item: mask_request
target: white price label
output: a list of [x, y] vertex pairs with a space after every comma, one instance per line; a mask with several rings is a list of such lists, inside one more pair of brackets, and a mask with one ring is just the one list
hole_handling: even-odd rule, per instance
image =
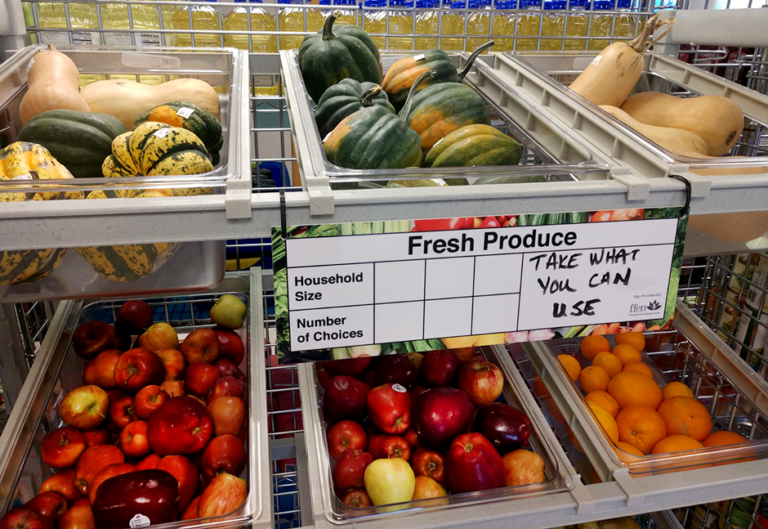
[[151, 523], [149, 518], [141, 514], [136, 514], [129, 522], [130, 527], [134, 529], [149, 526]]
[[182, 107], [177, 111], [177, 115], [185, 119], [189, 118], [194, 112], [195, 110], [191, 108], [187, 107]]
[[298, 351], [546, 329], [620, 321], [643, 321], [664, 318], [678, 222], [676, 218], [642, 220], [431, 231], [345, 236], [290, 238], [286, 241], [288, 314], [292, 350]]
[[415, 55], [413, 59], [414, 59], [415, 62], [417, 62], [425, 59], [425, 55], [423, 54], [417, 54], [419, 55]]
[[47, 32], [41, 32], [41, 43], [45, 44], [60, 45], [66, 45], [70, 44], [69, 34], [67, 32], [63, 32], [55, 31], [51, 32], [45, 31]]
[[595, 65], [599, 65], [602, 59], [602, 57], [603, 56], [599, 55], [595, 57], [590, 64]]
[[105, 33], [104, 38], [106, 45], [111, 46], [129, 46], [133, 45], [133, 41], [130, 33]]
[[164, 138], [170, 134], [172, 129], [168, 128], [163, 128], [158, 130], [153, 133], [153, 136], [160, 138]]
[[37, 179], [37, 175], [33, 176], [32, 174], [28, 173], [26, 174], [15, 177], [11, 179], [15, 181], [18, 180], [22, 181], [29, 180]]
[[160, 47], [162, 44], [162, 37], [160, 33], [140, 33], [137, 38], [137, 43], [139, 46], [150, 47]]

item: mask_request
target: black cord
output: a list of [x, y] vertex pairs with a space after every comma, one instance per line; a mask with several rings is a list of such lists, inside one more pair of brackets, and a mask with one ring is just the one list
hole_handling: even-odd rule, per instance
[[285, 191], [280, 189], [280, 199], [281, 221], [281, 225], [282, 235], [285, 241], [287, 239], [287, 219], [286, 208]]
[[690, 206], [692, 195], [692, 190], [691, 183], [684, 176], [678, 175], [673, 174], [669, 177], [678, 180], [684, 183], [686, 191], [686, 195], [685, 204], [683, 210], [683, 216], [688, 216], [690, 212]]

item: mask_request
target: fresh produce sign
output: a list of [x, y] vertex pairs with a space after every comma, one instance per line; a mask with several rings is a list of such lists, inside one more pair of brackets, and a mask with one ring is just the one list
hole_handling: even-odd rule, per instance
[[671, 320], [678, 285], [686, 225], [679, 208], [609, 211], [339, 224], [287, 228], [287, 242], [279, 228], [273, 229], [276, 311], [280, 354], [320, 360], [453, 348], [618, 332], [661, 328]]

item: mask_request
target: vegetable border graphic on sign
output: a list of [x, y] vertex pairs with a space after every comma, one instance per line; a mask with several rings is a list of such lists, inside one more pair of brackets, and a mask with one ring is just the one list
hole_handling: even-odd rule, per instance
[[687, 221], [680, 207], [565, 213], [506, 215], [469, 218], [429, 219], [286, 227], [287, 241], [279, 228], [273, 228], [273, 252], [278, 354], [287, 360], [322, 360], [489, 345], [634, 331], [659, 330], [670, 326], [679, 279]]

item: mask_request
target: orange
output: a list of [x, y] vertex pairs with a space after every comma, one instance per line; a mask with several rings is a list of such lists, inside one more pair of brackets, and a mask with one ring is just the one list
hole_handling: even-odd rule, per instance
[[631, 332], [627, 333], [623, 333], [615, 335], [615, 341], [616, 345], [625, 344], [629, 345], [633, 347], [639, 351], [645, 350], [646, 342], [645, 338], [643, 334], [639, 332]]
[[748, 443], [747, 439], [734, 432], [726, 431], [719, 431], [710, 434], [702, 443], [704, 447], [710, 447], [735, 444]]
[[618, 414], [620, 410], [619, 406], [615, 399], [605, 391], [597, 390], [591, 392], [586, 395], [585, 400], [589, 403], [593, 403], [599, 405], [611, 414], [615, 418]]
[[665, 401], [659, 406], [658, 411], [664, 420], [669, 435], [686, 435], [700, 442], [707, 438], [712, 429], [712, 423], [710, 415], [706, 407], [695, 399], [687, 397], [675, 397]]
[[653, 409], [647, 406], [633, 404], [627, 407], [620, 412], [616, 419], [619, 432], [619, 440], [635, 447], [644, 454], [648, 454], [658, 442], [666, 436], [666, 427], [663, 418]]
[[605, 391], [609, 385], [610, 379], [607, 373], [603, 368], [595, 366], [590, 366], [583, 369], [580, 376], [580, 382], [583, 390], [586, 394], [596, 390]]
[[662, 400], [662, 393], [661, 389], [653, 379], [643, 374], [633, 371], [626, 371], [618, 374], [610, 381], [607, 391], [618, 402], [621, 409], [637, 404], [646, 406], [657, 409]]
[[587, 359], [592, 360], [599, 352], [610, 352], [611, 348], [610, 343], [603, 335], [591, 335], [582, 339], [579, 348], [581, 352]]
[[619, 438], [618, 427], [616, 422], [609, 412], [600, 406], [594, 403], [588, 403], [591, 413], [601, 427], [608, 438], [615, 443], [618, 442]]
[[687, 386], [680, 382], [670, 382], [662, 388], [662, 392], [663, 400], [667, 400], [674, 397], [680, 396], [692, 398], [694, 397], [692, 390]]
[[607, 352], [601, 352], [594, 357], [592, 365], [603, 368], [608, 374], [611, 379], [622, 370], [622, 364], [620, 360], [612, 354]]
[[702, 444], [690, 437], [683, 435], [671, 435], [659, 441], [653, 448], [652, 453], [655, 454], [660, 454], [690, 450], [693, 450], [699, 448], [703, 448]]
[[572, 381], [576, 382], [579, 378], [581, 371], [581, 367], [578, 361], [573, 357], [569, 355], [562, 354], [557, 356], [557, 358], [564, 370]]
[[614, 451], [619, 459], [621, 461], [626, 464], [632, 464], [638, 461], [636, 456], [641, 457], [645, 455], [642, 452], [633, 446], [627, 443], [621, 442], [615, 443]]
[[641, 361], [642, 362], [629, 362], [623, 367], [622, 371], [632, 371], [640, 373], [646, 375], [651, 378], [653, 378], [653, 373], [651, 369], [645, 364]]
[[639, 350], [635, 348], [630, 345], [624, 344], [620, 344], [613, 347], [612, 353], [621, 361], [622, 365], [626, 365], [630, 362], [637, 362], [642, 361], [642, 356]]

